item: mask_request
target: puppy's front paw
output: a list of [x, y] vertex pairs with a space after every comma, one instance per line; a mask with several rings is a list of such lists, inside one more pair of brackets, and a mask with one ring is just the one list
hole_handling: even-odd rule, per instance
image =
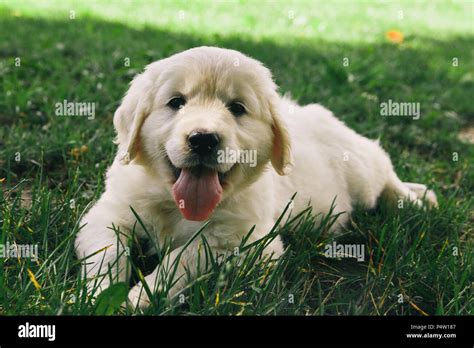
[[141, 311], [145, 309], [150, 306], [150, 299], [145, 289], [141, 283], [135, 285], [129, 292], [127, 301], [127, 305], [130, 309], [134, 311], [138, 309], [139, 310]]

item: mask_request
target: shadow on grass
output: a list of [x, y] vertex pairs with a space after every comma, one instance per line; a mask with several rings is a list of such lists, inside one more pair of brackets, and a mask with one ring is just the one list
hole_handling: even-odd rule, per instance
[[[111, 120], [113, 113], [133, 76], [141, 71], [146, 64], [191, 47], [203, 45], [213, 45], [239, 50], [264, 62], [272, 71], [282, 93], [288, 92], [302, 103], [319, 102], [332, 110], [352, 128], [371, 138], [382, 137], [382, 143], [394, 144], [426, 156], [445, 156], [452, 152], [452, 146], [460, 147], [456, 140], [457, 131], [474, 116], [470, 99], [473, 90], [472, 61], [472, 50], [467, 50], [474, 42], [473, 37], [454, 37], [445, 42], [423, 37], [410, 37], [401, 47], [390, 43], [355, 45], [297, 38], [283, 46], [268, 40], [251, 40], [236, 36], [232, 37], [188, 35], [149, 28], [137, 30], [118, 23], [112, 23], [90, 18], [71, 21], [49, 21], [38, 19], [3, 17], [0, 38], [1, 67], [4, 78], [0, 116], [3, 124], [15, 125], [34, 135], [34, 139], [23, 139], [22, 143], [34, 142], [36, 146], [24, 149], [26, 154], [39, 155], [38, 136], [43, 140], [46, 167], [60, 168], [63, 163], [60, 145], [65, 136], [86, 140], [99, 127], [105, 127], [104, 136], [112, 136]], [[54, 104], [65, 99], [97, 102], [97, 116], [94, 121], [58, 118], [54, 114]], [[380, 116], [380, 103], [389, 99], [396, 101], [412, 101], [421, 103], [422, 118], [417, 121], [405, 117], [385, 118]], [[7, 134], [0, 140], [2, 147], [7, 148], [15, 141], [15, 134]], [[14, 67], [15, 57], [21, 58], [21, 67]], [[456, 68], [451, 65], [454, 56], [461, 64]], [[25, 171], [21, 164], [16, 164], [15, 172]], [[349, 60], [349, 67], [341, 64], [346, 56]], [[46, 125], [49, 135], [39, 130]], [[125, 59], [130, 60], [130, 66], [125, 66]]]

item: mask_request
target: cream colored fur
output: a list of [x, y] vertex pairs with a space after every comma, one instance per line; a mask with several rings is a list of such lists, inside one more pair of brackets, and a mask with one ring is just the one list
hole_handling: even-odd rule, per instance
[[[270, 71], [257, 61], [236, 51], [211, 47], [198, 47], [148, 65], [144, 72], [135, 78], [114, 117], [118, 147], [117, 155], [107, 174], [105, 192], [85, 216], [76, 243], [78, 258], [86, 258], [84, 269], [91, 288], [98, 286], [96, 294], [110, 285], [111, 281], [128, 281], [129, 268], [124, 245], [134, 228], [139, 237], [146, 237], [129, 206], [133, 207], [158, 243], [172, 239], [172, 249], [163, 263], [144, 279], [152, 290], [158, 290], [163, 278], [185, 243], [203, 223], [184, 220], [172, 199], [171, 188], [175, 179], [166, 160], [166, 155], [178, 169], [187, 156], [186, 136], [196, 128], [217, 132], [223, 141], [222, 147], [257, 150], [258, 165], [254, 167], [244, 164], [237, 164], [229, 173], [222, 200], [213, 213], [203, 233], [215, 254], [225, 254], [239, 246], [243, 236], [256, 224], [251, 241], [261, 238], [267, 234], [293, 194], [297, 192], [292, 211], [293, 215], [311, 204], [314, 213], [328, 213], [334, 198], [337, 212], [345, 212], [339, 217], [338, 225], [344, 224], [356, 203], [373, 208], [382, 194], [391, 200], [408, 199], [421, 205], [425, 193], [428, 203], [436, 205], [436, 196], [423, 185], [404, 183], [396, 176], [387, 153], [375, 142], [355, 133], [319, 104], [301, 106], [289, 99], [278, 96]], [[199, 266], [204, 271], [204, 264], [198, 265], [199, 237], [183, 251], [176, 276], [177, 282], [169, 292], [170, 298], [180, 292], [187, 284], [186, 269], [193, 273]], [[129, 301], [132, 306], [146, 307], [150, 302], [140, 283], [130, 290]], [[238, 118], [229, 112], [225, 103], [237, 98], [245, 103], [248, 113]], [[189, 101], [180, 111], [174, 111], [165, 105], [176, 92], [185, 95]], [[276, 258], [284, 252], [281, 241], [278, 237], [264, 251]], [[225, 172], [232, 168], [231, 164], [219, 163], [219, 171]], [[121, 230], [120, 243], [112, 229], [112, 225]]]

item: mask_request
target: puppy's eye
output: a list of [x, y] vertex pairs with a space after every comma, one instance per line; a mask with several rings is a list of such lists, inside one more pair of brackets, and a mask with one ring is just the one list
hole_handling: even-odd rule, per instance
[[172, 99], [168, 101], [167, 106], [174, 110], [178, 110], [182, 108], [186, 103], [186, 99], [185, 98], [181, 96], [176, 96], [178, 97], [173, 97]]
[[246, 109], [245, 108], [241, 103], [237, 102], [232, 102], [227, 106], [229, 110], [233, 115], [238, 117], [241, 116], [246, 113]]

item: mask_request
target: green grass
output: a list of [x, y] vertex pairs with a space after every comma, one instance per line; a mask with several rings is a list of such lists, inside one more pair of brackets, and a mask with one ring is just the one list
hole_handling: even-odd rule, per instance
[[[371, 212], [358, 209], [338, 242], [365, 244], [366, 261], [325, 258], [324, 246], [335, 239], [323, 233], [327, 225], [318, 226], [308, 212], [279, 228], [289, 250], [277, 264], [258, 257], [258, 248], [237, 265], [236, 257], [212, 266], [212, 272], [199, 276], [188, 288], [186, 303], [169, 303], [159, 293], [147, 314], [263, 314], [438, 315], [474, 313], [473, 286], [473, 260], [474, 146], [458, 141], [459, 130], [473, 125], [474, 64], [472, 19], [473, 3], [460, 1], [392, 2], [248, 2], [139, 2], [131, 4], [57, 1], [35, 1], [0, 1], [0, 180], [0, 243], [39, 244], [39, 262], [26, 259], [0, 259], [0, 314], [99, 314], [126, 313], [118, 307], [126, 293], [127, 285], [118, 285], [95, 303], [79, 295], [83, 286], [72, 247], [79, 220], [90, 202], [103, 193], [105, 172], [114, 155], [112, 116], [131, 78], [148, 63], [187, 48], [205, 44], [237, 49], [264, 62], [273, 72], [282, 93], [288, 92], [301, 103], [320, 102], [335, 112], [348, 125], [368, 137], [379, 138], [391, 156], [401, 180], [426, 183], [438, 193], [439, 210], [423, 211], [409, 206], [392, 212], [382, 206]], [[64, 99], [97, 102], [96, 119], [56, 117], [53, 106]], [[387, 100], [421, 102], [421, 120], [379, 116], [379, 102]], [[144, 259], [138, 246], [131, 252], [135, 264], [146, 274], [157, 264], [159, 257]], [[395, 28], [406, 36], [402, 45], [388, 42], [384, 33]], [[76, 19], [69, 20], [69, 10], [75, 10]], [[40, 287], [35, 287], [28, 270], [33, 274]], [[348, 56], [351, 65], [345, 67], [341, 62]], [[21, 67], [14, 66], [16, 56], [21, 58]], [[125, 57], [130, 57], [130, 68], [123, 65]], [[290, 19], [287, 11], [293, 11], [295, 19]], [[460, 66], [451, 65], [455, 56]], [[404, 20], [397, 19], [403, 9]], [[77, 151], [85, 145], [89, 151]]]

